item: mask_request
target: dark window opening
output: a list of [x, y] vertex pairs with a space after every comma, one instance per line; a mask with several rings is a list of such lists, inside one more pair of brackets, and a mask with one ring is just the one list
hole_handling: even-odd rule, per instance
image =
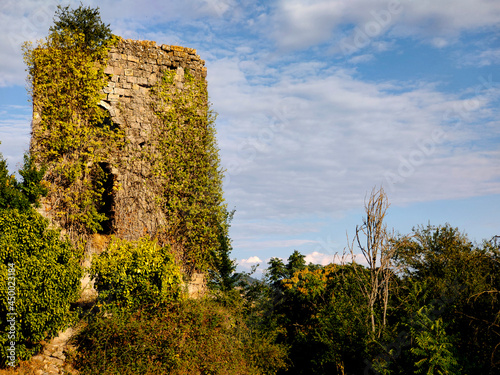
[[114, 192], [114, 176], [111, 171], [111, 167], [109, 163], [103, 162], [98, 164], [102, 171], [102, 177], [101, 182], [103, 190], [101, 202], [98, 212], [105, 215], [106, 219], [101, 223], [102, 229], [99, 233], [102, 234], [111, 234], [113, 230], [114, 218], [114, 205], [115, 201]]
[[99, 106], [104, 110], [105, 114], [104, 119], [98, 124], [96, 125], [100, 128], [104, 128], [106, 127], [115, 132], [118, 128], [119, 130], [119, 126], [117, 123], [113, 122], [111, 116], [109, 112], [109, 107], [107, 108], [102, 105]]

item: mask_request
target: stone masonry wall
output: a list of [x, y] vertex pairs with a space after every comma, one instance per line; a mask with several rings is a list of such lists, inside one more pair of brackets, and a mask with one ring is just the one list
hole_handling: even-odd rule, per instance
[[105, 71], [110, 80], [104, 91], [106, 98], [100, 104], [109, 111], [112, 121], [125, 131], [127, 143], [124, 152], [115, 154], [109, 162], [114, 186], [119, 187], [114, 194], [112, 205], [112, 231], [121, 238], [136, 239], [146, 234], [154, 235], [157, 228], [165, 223], [162, 213], [156, 209], [154, 192], [156, 183], [162, 183], [152, 178], [150, 165], [141, 157], [144, 145], [151, 141], [153, 127], [158, 126], [158, 120], [152, 110], [150, 89], [161, 80], [166, 69], [177, 71], [175, 81], [177, 88], [182, 89], [185, 70], [190, 72], [195, 78], [205, 79], [207, 73], [203, 62], [193, 49], [175, 46], [158, 45], [154, 42], [123, 40], [109, 52], [109, 60]]

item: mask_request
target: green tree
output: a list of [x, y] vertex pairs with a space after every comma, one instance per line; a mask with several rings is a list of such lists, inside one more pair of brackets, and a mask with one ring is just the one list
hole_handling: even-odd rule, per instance
[[203, 374], [224, 375], [228, 374], [251, 375], [271, 375], [286, 367], [284, 347], [276, 344], [269, 332], [255, 330], [248, 325], [241, 311], [232, 307], [222, 306], [213, 298], [196, 300], [188, 299], [171, 304], [160, 305], [156, 309], [116, 310], [111, 314], [98, 313], [83, 329], [77, 338], [79, 349], [75, 364], [82, 374]]
[[226, 213], [226, 218], [223, 223], [218, 223], [219, 229], [219, 247], [212, 250], [211, 259], [212, 266], [208, 269], [210, 279], [210, 288], [224, 292], [229, 292], [236, 286], [237, 280], [237, 276], [235, 275], [236, 263], [230, 256], [232, 249], [231, 240], [228, 233], [229, 227], [235, 212], [234, 210]]
[[[446, 333], [453, 338], [457, 352], [456, 357], [464, 373], [475, 372], [486, 374], [496, 374], [500, 366], [497, 352], [500, 329], [498, 322], [500, 318], [500, 266], [498, 252], [491, 244], [474, 245], [466, 235], [447, 224], [439, 227], [429, 226], [414, 229], [413, 235], [395, 239], [393, 243], [396, 250], [395, 261], [401, 266], [402, 280], [400, 292], [401, 302], [407, 315], [399, 318], [402, 323], [406, 320], [408, 326], [422, 308], [428, 306], [431, 310], [431, 318], [434, 323], [441, 318], [446, 328]], [[414, 341], [409, 347], [416, 348]], [[419, 290], [418, 294], [412, 290]]]
[[280, 288], [282, 280], [292, 277], [295, 272], [302, 270], [306, 268], [305, 256], [295, 249], [294, 251], [289, 257], [286, 264], [279, 258], [271, 258], [269, 262], [269, 266], [266, 271], [266, 277], [269, 281], [274, 287]]
[[[41, 348], [41, 341], [56, 334], [73, 320], [70, 305], [78, 299], [82, 269], [79, 263], [79, 255], [68, 241], [61, 240], [59, 231], [48, 228], [48, 221], [32, 209], [22, 212], [16, 209], [1, 209], [0, 214], [0, 365], [5, 364], [7, 356], [7, 345], [12, 339], [7, 335], [11, 322], [7, 322], [8, 313], [15, 313], [15, 338], [17, 359], [28, 359]], [[13, 300], [7, 298], [7, 286], [8, 274], [14, 274], [15, 291]]]
[[47, 195], [47, 189], [41, 182], [45, 172], [43, 168], [39, 169], [35, 166], [32, 158], [27, 152], [24, 156], [24, 163], [22, 168], [19, 173], [23, 179], [21, 183], [18, 182], [14, 175], [9, 175], [6, 161], [0, 152], [0, 209], [5, 209], [14, 208], [23, 211], [29, 210], [32, 205], [39, 206], [40, 197]]
[[[356, 264], [340, 266], [332, 264], [325, 266], [305, 264], [305, 257], [295, 250], [286, 263], [276, 257], [270, 260], [266, 276], [268, 298], [262, 314], [267, 324], [279, 333], [277, 337], [278, 342], [289, 347], [289, 358], [292, 364], [286, 374], [328, 374], [360, 373], [364, 367], [364, 361], [367, 351], [367, 340], [369, 336], [365, 322], [368, 317], [368, 311], [358, 282], [368, 282], [369, 274], [365, 268]], [[365, 278], [360, 281], [361, 274]]]
[[18, 188], [18, 183], [15, 176], [9, 174], [6, 161], [0, 153], [0, 208], [4, 209], [7, 208], [18, 208], [22, 210], [26, 210], [29, 206], [29, 203], [27, 199]]
[[100, 16], [99, 7], [96, 8], [86, 7], [81, 4], [77, 9], [71, 9], [69, 5], [64, 7], [58, 5], [55, 15], [54, 21], [54, 25], [49, 28], [50, 33], [68, 32], [80, 34], [78, 33], [84, 34], [84, 45], [88, 48], [93, 48], [107, 43], [112, 37], [110, 26], [103, 23]]

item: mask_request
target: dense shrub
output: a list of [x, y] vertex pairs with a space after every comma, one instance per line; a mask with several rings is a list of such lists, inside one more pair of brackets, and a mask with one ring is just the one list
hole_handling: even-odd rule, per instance
[[252, 331], [245, 323], [242, 315], [238, 311], [224, 307], [212, 300], [184, 300], [178, 303], [160, 306], [156, 309], [141, 309], [134, 312], [122, 309], [99, 314], [92, 319], [76, 339], [80, 349], [75, 364], [82, 374], [237, 374], [243, 375], [275, 374], [278, 369], [285, 366], [285, 353], [282, 347], [275, 344], [272, 336]]
[[95, 286], [99, 294], [100, 302], [113, 302], [126, 307], [132, 307], [140, 305], [147, 305], [178, 300], [182, 294], [182, 276], [179, 268], [175, 263], [172, 255], [168, 247], [159, 247], [154, 241], [144, 238], [137, 241], [130, 241], [114, 238], [104, 252], [99, 256], [94, 258], [91, 269], [91, 274], [95, 279]]
[[[15, 342], [16, 360], [27, 359], [41, 347], [40, 342], [48, 336], [53, 336], [71, 322], [70, 304], [78, 298], [82, 270], [79, 261], [79, 255], [69, 242], [61, 240], [59, 231], [48, 228], [48, 222], [32, 209], [22, 213], [16, 209], [0, 210], [0, 363], [5, 366], [7, 359], [7, 343]], [[8, 286], [15, 289], [15, 293], [8, 294]], [[7, 318], [16, 318], [8, 322]], [[13, 312], [17, 315], [6, 315]]]

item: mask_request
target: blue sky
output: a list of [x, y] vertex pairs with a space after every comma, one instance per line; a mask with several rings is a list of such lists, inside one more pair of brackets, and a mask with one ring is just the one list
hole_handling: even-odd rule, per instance
[[[388, 0], [310, 0], [252, 1], [212, 0], [164, 1], [98, 1], [103, 20], [110, 24], [114, 33], [126, 38], [143, 39], [195, 48], [207, 64], [210, 101], [218, 113], [217, 128], [222, 165], [226, 169], [225, 194], [229, 209], [237, 209], [232, 223], [233, 255], [243, 270], [258, 262], [262, 268], [271, 257], [287, 258], [296, 248], [312, 262], [331, 262], [335, 253], [341, 253], [363, 217], [364, 200], [374, 186], [384, 186], [391, 202], [386, 224], [403, 235], [420, 225], [451, 223], [477, 242], [500, 234], [500, 95], [500, 2], [484, 0]], [[45, 37], [57, 4], [69, 4], [58, 0], [3, 0], [0, 8], [0, 149], [14, 172], [29, 144], [31, 110], [25, 90], [25, 74], [20, 47], [21, 42]], [[97, 6], [97, 1], [82, 1], [86, 5]]]

